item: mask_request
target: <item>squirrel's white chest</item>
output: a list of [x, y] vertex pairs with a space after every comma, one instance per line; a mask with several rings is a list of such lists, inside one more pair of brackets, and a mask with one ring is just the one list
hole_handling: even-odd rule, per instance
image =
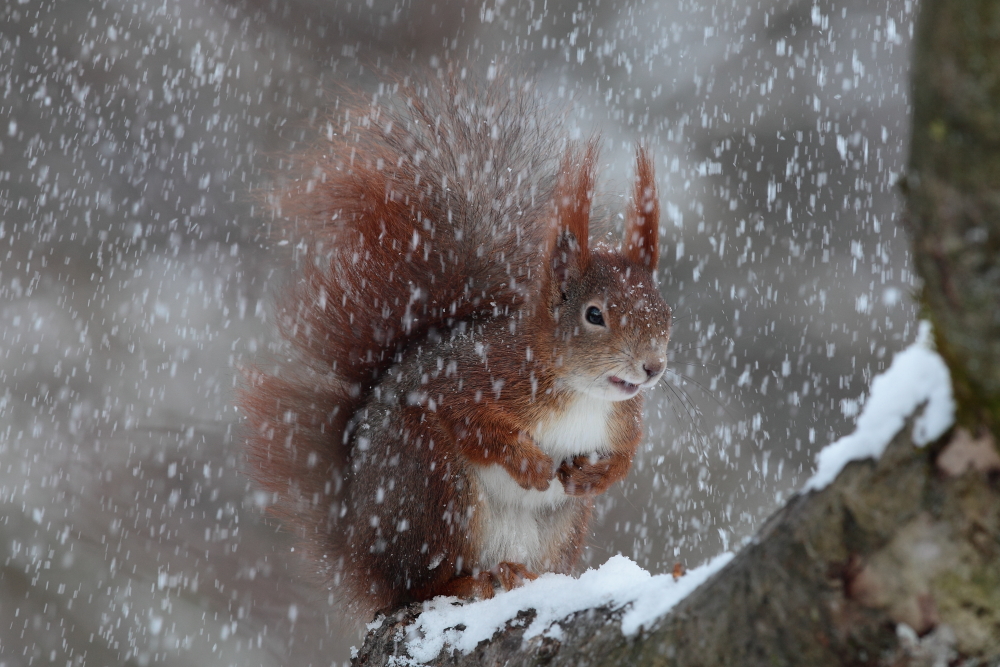
[[[480, 549], [480, 567], [489, 568], [503, 561], [524, 563], [529, 569], [545, 568], [545, 560], [552, 557], [554, 539], [560, 538], [565, 529], [556, 525], [562, 523], [563, 508], [568, 498], [558, 478], [554, 477], [546, 491], [524, 490], [499, 464], [474, 469], [479, 495], [478, 509], [483, 526]], [[570, 404], [568, 408], [555, 417], [541, 422], [533, 429], [532, 434], [538, 447], [552, 458], [557, 467], [562, 460], [575, 455], [606, 451], [608, 446], [607, 423], [612, 403], [584, 396]]]
[[571, 456], [596, 452], [606, 452], [609, 444], [607, 426], [613, 403], [608, 401], [586, 395], [582, 395], [568, 405], [566, 409], [554, 417], [539, 422], [531, 434], [540, 448], [557, 462]]

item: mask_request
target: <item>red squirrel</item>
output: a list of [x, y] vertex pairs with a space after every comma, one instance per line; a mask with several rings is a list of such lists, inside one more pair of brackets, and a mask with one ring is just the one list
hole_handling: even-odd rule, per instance
[[596, 142], [571, 143], [527, 87], [499, 76], [484, 85], [447, 75], [401, 86], [367, 106], [344, 109], [322, 132], [321, 145], [302, 159], [313, 168], [275, 197], [297, 254], [297, 267], [279, 301], [278, 326], [288, 345], [287, 355], [275, 368], [254, 370], [238, 401], [246, 416], [249, 475], [277, 499], [272, 508], [301, 539], [308, 557], [348, 610], [360, 616], [441, 595], [485, 598], [547, 572], [570, 572], [586, 540], [594, 497], [625, 477], [642, 436], [642, 391], [657, 384], [665, 369], [671, 312], [656, 288], [659, 212], [652, 160], [641, 147], [621, 247], [589, 243], [589, 228], [597, 162]]

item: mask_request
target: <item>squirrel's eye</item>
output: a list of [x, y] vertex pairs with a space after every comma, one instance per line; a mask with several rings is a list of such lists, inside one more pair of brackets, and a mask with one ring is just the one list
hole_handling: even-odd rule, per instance
[[585, 313], [585, 317], [588, 322], [595, 325], [604, 326], [604, 319], [600, 309], [594, 305], [587, 308]]

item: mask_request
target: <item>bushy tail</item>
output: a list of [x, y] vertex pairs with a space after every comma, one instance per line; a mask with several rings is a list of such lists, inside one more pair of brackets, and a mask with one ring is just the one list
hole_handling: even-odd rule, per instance
[[290, 361], [273, 370], [256, 370], [239, 400], [246, 413], [251, 474], [277, 497], [276, 509], [315, 550], [316, 563], [332, 557], [323, 538], [337, 521], [339, 492], [347, 459], [347, 423], [381, 375], [407, 345], [453, 323], [477, 315], [491, 316], [523, 307], [540, 283], [559, 158], [567, 148], [556, 126], [544, 120], [533, 92], [508, 79], [497, 79], [481, 88], [453, 76], [400, 86], [368, 106], [345, 108], [325, 126], [321, 145], [304, 158], [311, 171], [275, 197], [276, 208], [295, 251], [299, 269], [279, 301], [279, 327], [290, 348]]

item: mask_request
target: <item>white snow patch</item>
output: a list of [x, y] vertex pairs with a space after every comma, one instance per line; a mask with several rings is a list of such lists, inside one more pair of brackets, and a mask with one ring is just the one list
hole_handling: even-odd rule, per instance
[[921, 446], [938, 439], [954, 422], [955, 406], [949, 372], [943, 360], [933, 349], [930, 322], [921, 321], [916, 342], [896, 355], [888, 370], [874, 379], [871, 385], [871, 393], [858, 418], [855, 431], [822, 449], [816, 457], [817, 470], [803, 488], [803, 492], [824, 489], [850, 461], [880, 457], [888, 444], [904, 426], [907, 418], [924, 405], [923, 411], [914, 422], [913, 441]]
[[614, 556], [597, 570], [589, 569], [577, 579], [561, 574], [545, 574], [519, 588], [500, 594], [493, 598], [464, 604], [453, 597], [439, 597], [425, 603], [425, 610], [407, 630], [406, 648], [414, 664], [426, 663], [439, 655], [446, 646], [468, 654], [482, 641], [489, 639], [517, 616], [519, 611], [533, 609], [537, 612], [524, 634], [524, 641], [539, 635], [560, 637], [563, 631], [558, 622], [574, 613], [597, 607], [627, 608], [622, 618], [622, 630], [625, 635], [632, 635], [655, 622], [733, 558], [733, 554], [727, 552], [692, 570], [676, 581], [671, 574], [652, 575], [628, 558], [620, 555]]

